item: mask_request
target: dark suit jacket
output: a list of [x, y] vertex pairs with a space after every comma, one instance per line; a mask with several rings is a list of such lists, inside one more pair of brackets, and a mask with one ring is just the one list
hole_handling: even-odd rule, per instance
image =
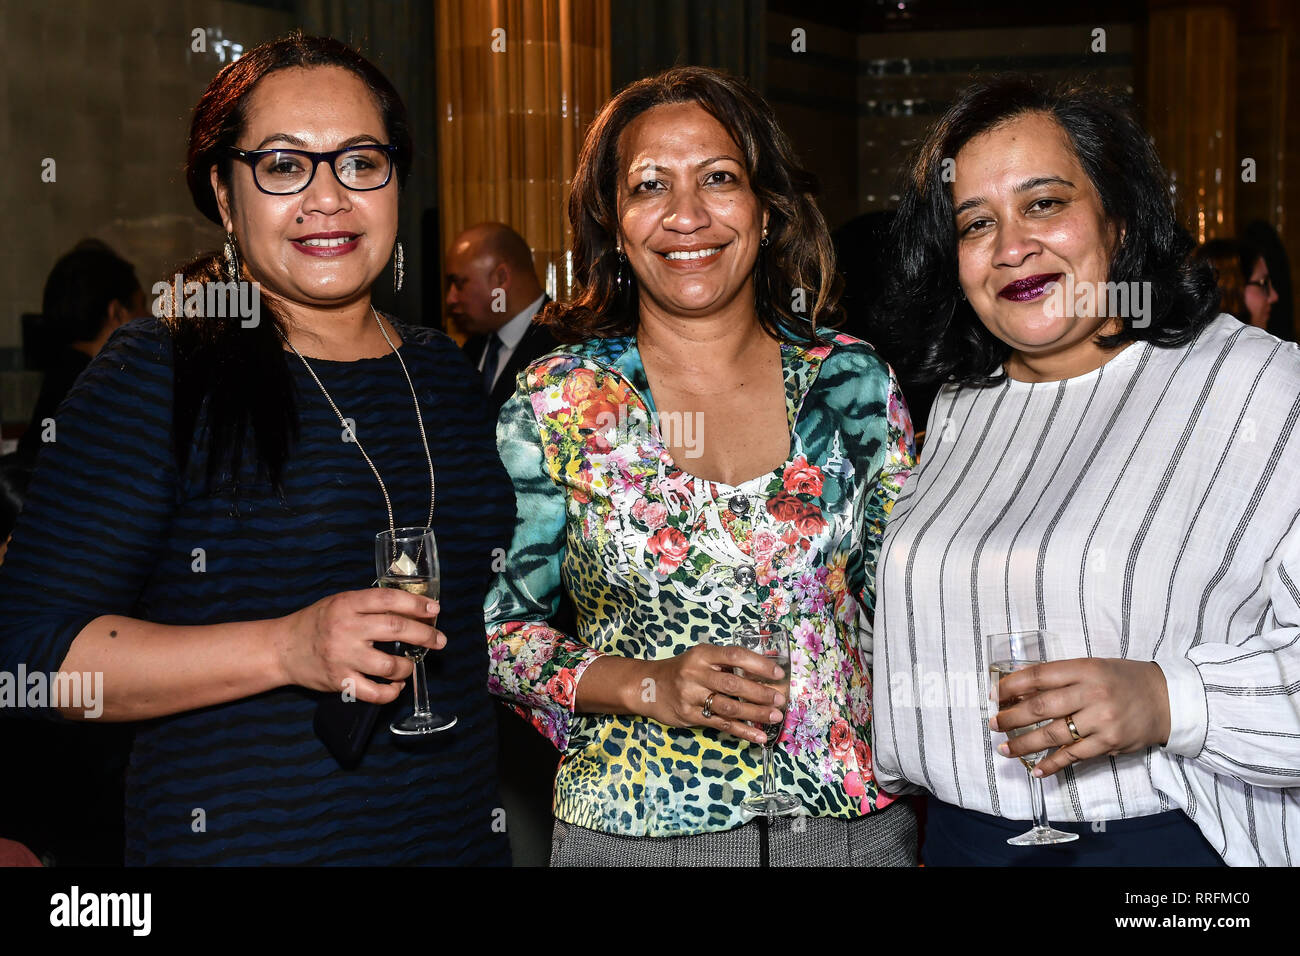
[[[515, 392], [517, 374], [536, 359], [559, 347], [560, 343], [555, 340], [548, 329], [533, 322], [529, 326], [519, 344], [498, 376], [490, 396], [493, 406], [499, 409]], [[472, 366], [477, 368], [483, 356], [488, 340], [488, 336], [474, 336], [466, 341], [463, 349]], [[550, 301], [549, 296], [545, 296], [538, 312]]]

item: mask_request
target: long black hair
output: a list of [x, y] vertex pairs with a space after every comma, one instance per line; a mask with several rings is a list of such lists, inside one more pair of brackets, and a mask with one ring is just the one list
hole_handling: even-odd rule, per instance
[[[238, 317], [188, 316], [176, 301], [166, 319], [172, 331], [175, 378], [173, 421], [175, 457], [182, 475], [188, 468], [192, 446], [205, 447], [207, 454], [205, 481], [210, 490], [225, 469], [237, 489], [250, 438], [256, 474], [267, 476], [276, 492], [283, 493], [283, 477], [290, 446], [297, 436], [297, 402], [281, 339], [286, 319], [269, 297], [261, 297], [259, 324], [245, 329]], [[341, 67], [357, 75], [373, 95], [385, 125], [400, 188], [411, 166], [413, 151], [406, 110], [399, 94], [382, 72], [352, 48], [334, 38], [307, 36], [298, 31], [255, 47], [217, 73], [196, 105], [192, 119], [185, 176], [195, 206], [208, 218], [221, 225], [218, 201], [210, 179], [214, 165], [220, 180], [229, 189], [233, 159], [229, 150], [244, 133], [249, 99], [256, 85], [267, 75], [286, 68]], [[227, 281], [223, 254], [219, 252], [198, 257], [180, 268], [185, 282], [218, 283]]]
[[1108, 219], [1125, 230], [1109, 262], [1107, 282], [1151, 282], [1150, 324], [1140, 326], [1126, 316], [1121, 331], [1095, 340], [1107, 350], [1127, 341], [1145, 340], [1167, 348], [1189, 343], [1217, 314], [1218, 292], [1209, 266], [1189, 260], [1195, 242], [1176, 219], [1168, 181], [1154, 148], [1122, 97], [1080, 84], [1048, 88], [1025, 76], [1006, 75], [967, 87], [926, 136], [911, 164], [891, 233], [892, 274], [879, 314], [884, 334], [905, 378], [919, 382], [946, 381], [975, 385], [995, 384], [1004, 378], [1002, 366], [1013, 350], [985, 327], [958, 289], [958, 248], [948, 162], [973, 138], [1023, 114], [1042, 113], [1052, 117], [1063, 129], [1080, 164], [1096, 189]]

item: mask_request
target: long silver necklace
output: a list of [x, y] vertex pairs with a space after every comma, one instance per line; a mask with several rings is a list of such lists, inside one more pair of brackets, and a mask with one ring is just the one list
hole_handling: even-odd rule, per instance
[[[377, 468], [325, 387], [306, 359], [292, 343], [282, 329], [277, 326], [280, 335], [302, 362], [338, 418], [345, 434], [349, 434], [369, 466], [378, 483], [386, 505], [390, 531], [395, 536], [395, 527], [392, 503], [384, 482]], [[371, 310], [387, 343], [398, 359], [411, 391], [420, 432], [429, 468], [430, 486], [430, 508], [425, 527], [432, 527], [436, 490], [434, 469], [417, 396], [412, 380], [400, 353], [393, 343], [372, 305]]]

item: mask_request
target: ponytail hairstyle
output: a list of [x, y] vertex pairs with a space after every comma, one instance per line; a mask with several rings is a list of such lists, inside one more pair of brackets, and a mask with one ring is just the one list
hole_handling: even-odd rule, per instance
[[[282, 496], [285, 465], [298, 429], [296, 396], [281, 337], [287, 330], [284, 311], [267, 296], [260, 300], [260, 322], [251, 328], [242, 327], [239, 319], [187, 314], [177, 298], [164, 319], [172, 333], [174, 369], [173, 434], [175, 460], [182, 476], [189, 467], [192, 451], [206, 451], [205, 488], [210, 492], [225, 472], [237, 496], [244, 457], [251, 450], [256, 477], [266, 476], [275, 492]], [[233, 159], [229, 151], [244, 134], [250, 97], [259, 82], [274, 71], [290, 68], [339, 67], [357, 75], [374, 97], [391, 144], [396, 147], [393, 158], [399, 190], [404, 184], [412, 162], [413, 148], [405, 106], [395, 88], [382, 72], [355, 50], [334, 38], [307, 36], [298, 31], [257, 46], [218, 71], [194, 109], [187, 152], [186, 181], [196, 208], [216, 224], [223, 224], [210, 172], [215, 165], [220, 182], [230, 189]], [[228, 279], [222, 252], [200, 255], [180, 268], [184, 283], [225, 283]], [[241, 280], [250, 279], [241, 262]]]

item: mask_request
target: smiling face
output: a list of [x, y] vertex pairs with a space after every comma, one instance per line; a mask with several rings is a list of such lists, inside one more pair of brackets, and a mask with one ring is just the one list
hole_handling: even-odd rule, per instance
[[1256, 262], [1243, 291], [1243, 295], [1250, 317], [1250, 324], [1259, 328], [1267, 328], [1272, 304], [1278, 300], [1278, 293], [1269, 282], [1267, 292], [1260, 284], [1269, 279], [1269, 272], [1266, 260], [1261, 256]]
[[[386, 186], [369, 192], [345, 189], [327, 164], [319, 164], [306, 190], [290, 195], [269, 195], [258, 190], [248, 164], [234, 162], [229, 191], [217, 181], [215, 168], [212, 175], [225, 229], [235, 234], [237, 245], [251, 277], [284, 300], [317, 308], [340, 306], [364, 297], [387, 263], [395, 241], [398, 216], [398, 194], [396, 169]], [[281, 69], [261, 79], [249, 97], [246, 125], [235, 145], [243, 151], [281, 147], [321, 152], [364, 143], [387, 143], [386, 130], [376, 101], [362, 81], [348, 70], [332, 67]]]
[[767, 217], [749, 183], [741, 150], [720, 123], [696, 103], [657, 106], [641, 114], [626, 127], [619, 140], [618, 212], [622, 246], [639, 286], [641, 311], [677, 319], [706, 317], [734, 307], [753, 307], [752, 273]]
[[960, 287], [985, 327], [1018, 353], [1011, 359], [1051, 368], [1062, 378], [1097, 368], [1106, 358], [1092, 341], [1099, 331], [1115, 331], [1116, 320], [1096, 316], [1096, 308], [1075, 310], [1076, 298], [1057, 293], [1058, 311], [1047, 307], [1052, 298], [1047, 284], [1055, 281], [1068, 290], [1067, 277], [1073, 277], [1073, 288], [1106, 281], [1117, 232], [1105, 214], [1099, 194], [1078, 162], [1064, 130], [1047, 114], [1022, 115], [971, 139], [956, 155], [953, 189]]

